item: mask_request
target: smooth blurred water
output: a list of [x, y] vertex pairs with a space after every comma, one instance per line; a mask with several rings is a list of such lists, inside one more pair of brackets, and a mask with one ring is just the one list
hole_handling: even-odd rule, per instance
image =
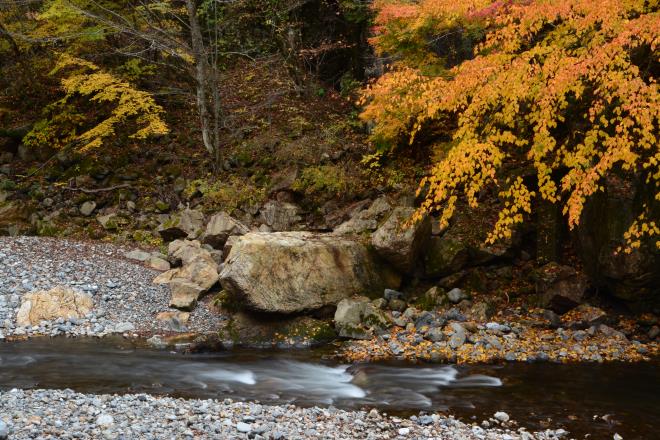
[[355, 409], [376, 407], [390, 413], [409, 415], [420, 411], [453, 413], [467, 420], [475, 416], [479, 421], [499, 410], [507, 411], [514, 419], [531, 429], [543, 428], [545, 421], [553, 428], [562, 426], [577, 436], [591, 432], [594, 438], [611, 438], [616, 431], [626, 438], [654, 438], [660, 425], [660, 379], [656, 371], [657, 363], [592, 365], [514, 364], [462, 367], [443, 365], [388, 363], [341, 365], [323, 360], [321, 353], [306, 350], [274, 351], [245, 350], [208, 354], [183, 354], [136, 348], [124, 342], [58, 338], [54, 339], [38, 339], [17, 343], [0, 343], [0, 389], [21, 388], [68, 388], [89, 393], [116, 393], [141, 392], [191, 398], [231, 398], [237, 400], [255, 400], [272, 404], [327, 405]]

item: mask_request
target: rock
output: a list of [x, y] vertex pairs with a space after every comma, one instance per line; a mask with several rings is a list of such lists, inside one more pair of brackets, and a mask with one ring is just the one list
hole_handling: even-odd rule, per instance
[[157, 231], [165, 241], [170, 241], [181, 238], [186, 238], [193, 239], [199, 236], [204, 227], [204, 215], [199, 211], [190, 209], [186, 209], [181, 212], [170, 216], [163, 222], [159, 226]]
[[561, 320], [559, 316], [553, 311], [548, 309], [544, 309], [542, 313], [543, 318], [549, 321], [549, 327], [552, 328], [559, 328], [561, 325]]
[[[655, 240], [642, 241], [642, 245], [629, 253], [618, 251], [618, 247], [622, 245], [624, 234], [640, 212], [639, 208], [643, 202], [653, 200], [655, 193], [653, 188], [641, 179], [635, 182], [624, 180], [614, 172], [604, 177], [603, 191], [599, 191], [588, 198], [582, 211], [582, 215], [573, 235], [577, 243], [576, 249], [593, 284], [599, 289], [627, 302], [628, 306], [638, 310], [651, 310], [660, 306], [660, 252], [660, 248], [654, 245]], [[650, 211], [646, 218], [658, 219], [660, 215], [660, 205], [656, 203], [648, 203]]]
[[259, 214], [262, 221], [274, 231], [286, 231], [291, 229], [296, 224], [301, 221], [300, 211], [300, 207], [291, 203], [275, 201], [269, 201], [261, 208]]
[[404, 298], [404, 294], [401, 292], [391, 289], [385, 289], [384, 291], [383, 298], [388, 301], [396, 299], [397, 300], [401, 300]]
[[406, 436], [410, 434], [410, 428], [404, 427], [398, 429], [398, 434], [401, 436]]
[[173, 307], [184, 310], [191, 310], [195, 306], [197, 301], [204, 290], [198, 285], [187, 280], [177, 278], [172, 280], [169, 284], [171, 291], [170, 307]]
[[505, 423], [503, 422], [508, 422], [510, 418], [508, 414], [507, 413], [502, 411], [499, 411], [494, 414], [494, 418], [499, 421]]
[[429, 242], [429, 246], [424, 255], [424, 275], [429, 278], [442, 277], [458, 272], [467, 265], [469, 257], [469, 250], [464, 241], [448, 232], [444, 235], [440, 237], [432, 237]]
[[442, 329], [438, 327], [434, 327], [427, 332], [426, 337], [428, 339], [433, 342], [438, 342], [446, 340], [446, 336]]
[[248, 433], [252, 431], [252, 426], [249, 424], [242, 422], [238, 422], [236, 425], [236, 426], [237, 431], [244, 433]]
[[114, 424], [114, 420], [112, 416], [108, 414], [103, 413], [97, 417], [96, 422], [97, 425], [103, 428], [106, 428], [111, 426]]
[[339, 336], [356, 339], [369, 339], [374, 330], [379, 330], [385, 328], [390, 325], [389, 320], [382, 310], [372, 304], [368, 298], [364, 297], [344, 299], [338, 303], [334, 319]]
[[114, 332], [117, 333], [121, 333], [134, 332], [135, 330], [135, 325], [129, 322], [122, 322], [115, 325]]
[[449, 325], [453, 332], [449, 340], [449, 346], [454, 349], [456, 349], [464, 345], [467, 337], [465, 328], [461, 325], [457, 323], [453, 323]]
[[483, 322], [489, 319], [494, 314], [495, 310], [494, 306], [484, 301], [480, 301], [471, 306], [469, 310], [466, 313], [470, 319], [479, 322]]
[[97, 217], [97, 220], [102, 227], [107, 230], [115, 230], [119, 228], [118, 218], [116, 214], [112, 213], [111, 214], [103, 215]]
[[240, 237], [232, 247], [220, 275], [221, 284], [226, 291], [243, 300], [248, 307], [254, 310], [267, 312], [290, 313], [316, 309], [329, 305], [334, 305], [343, 299], [358, 294], [382, 291], [384, 284], [379, 274], [379, 269], [370, 257], [366, 247], [354, 241], [326, 234], [315, 234], [307, 232], [287, 232], [265, 233], [253, 232]]
[[198, 257], [185, 265], [177, 272], [175, 280], [184, 280], [195, 284], [200, 287], [202, 292], [207, 291], [217, 283], [219, 276], [216, 263], [210, 258]]
[[407, 305], [405, 301], [398, 299], [393, 299], [389, 301], [388, 302], [388, 306], [391, 310], [398, 311], [402, 311], [406, 309]]
[[249, 232], [249, 228], [223, 211], [213, 216], [210, 220], [206, 227], [206, 229], [201, 238], [201, 242], [209, 245], [216, 249], [223, 249], [223, 247], [230, 236], [238, 236], [243, 235]]
[[138, 261], [142, 262], [146, 261], [151, 258], [151, 254], [148, 252], [137, 249], [132, 251], [131, 251], [124, 254], [125, 257], [129, 259]]
[[186, 312], [178, 311], [167, 311], [159, 313], [156, 317], [156, 320], [160, 322], [166, 330], [169, 330], [178, 332], [185, 331], [187, 327], [185, 327], [188, 322], [190, 317], [190, 313]]
[[415, 264], [420, 253], [430, 237], [431, 224], [429, 219], [425, 218], [421, 221], [409, 226], [404, 225], [411, 217], [416, 210], [412, 208], [399, 207], [394, 210], [384, 224], [379, 227], [372, 237], [372, 245], [379, 254], [396, 268], [402, 272], [407, 273], [411, 272]]
[[168, 259], [172, 265], [176, 266], [189, 264], [193, 261], [201, 258], [210, 262], [214, 260], [213, 259], [209, 251], [201, 247], [201, 243], [196, 240], [175, 240], [168, 245]]
[[169, 284], [173, 279], [177, 278], [178, 272], [179, 274], [180, 269], [171, 269], [171, 270], [164, 272], [159, 275], [153, 280], [153, 284]]
[[164, 259], [159, 257], [153, 256], [151, 256], [148, 263], [151, 268], [161, 271], [169, 271], [170, 269], [170, 263]]
[[50, 321], [60, 318], [64, 319], [79, 318], [85, 317], [92, 310], [94, 305], [92, 299], [89, 295], [64, 287], [56, 287], [48, 291], [38, 291], [26, 294], [22, 299], [21, 305], [17, 313], [17, 323], [22, 326], [33, 325], [37, 325], [42, 321]]
[[469, 296], [462, 290], [458, 288], [454, 288], [447, 292], [447, 297], [449, 301], [455, 304], [457, 304], [463, 300], [469, 298]]
[[594, 325], [602, 324], [606, 320], [607, 316], [606, 312], [599, 308], [586, 304], [581, 304], [572, 311], [571, 313], [575, 312], [580, 322], [580, 327], [587, 328]]
[[9, 436], [9, 429], [7, 425], [4, 421], [0, 420], [0, 440], [8, 440]]
[[91, 215], [94, 211], [95, 210], [97, 205], [94, 201], [86, 201], [80, 206], [79, 210], [80, 214], [87, 217]]
[[588, 285], [588, 278], [583, 274], [570, 267], [558, 265], [557, 263], [551, 262], [540, 268], [537, 273], [538, 277], [536, 284], [536, 291], [540, 298], [540, 303], [541, 307], [548, 308], [558, 313], [564, 313], [579, 304], [584, 300], [585, 295]]
[[334, 229], [333, 233], [339, 235], [355, 235], [376, 230], [380, 222], [387, 212], [391, 211], [391, 206], [385, 197], [380, 197], [373, 202], [369, 208], [359, 211], [348, 220]]
[[654, 326], [649, 330], [648, 335], [648, 337], [652, 340], [656, 339], [660, 334], [660, 327], [656, 326]]

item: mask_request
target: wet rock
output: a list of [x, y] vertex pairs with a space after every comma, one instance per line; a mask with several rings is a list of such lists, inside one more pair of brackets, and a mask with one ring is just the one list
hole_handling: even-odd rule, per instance
[[420, 253], [426, 245], [430, 236], [431, 224], [428, 217], [412, 225], [406, 225], [415, 211], [415, 208], [409, 208], [399, 207], [394, 210], [384, 224], [379, 227], [372, 237], [372, 245], [379, 254], [401, 272], [406, 273], [411, 272], [415, 264]]
[[355, 241], [330, 235], [296, 232], [260, 233], [253, 232], [240, 237], [233, 246], [225, 262], [220, 275], [221, 284], [225, 290], [244, 302], [246, 306], [254, 310], [268, 312], [291, 313], [315, 309], [336, 304], [343, 299], [367, 292], [382, 291], [384, 284], [377, 266], [370, 257], [366, 248]]
[[540, 298], [540, 306], [548, 308], [558, 313], [564, 313], [583, 302], [588, 285], [588, 280], [585, 275], [568, 266], [562, 266], [553, 262], [545, 265], [537, 273], [538, 277], [536, 285], [536, 291]]
[[79, 318], [85, 317], [93, 308], [94, 304], [92, 299], [89, 295], [64, 287], [57, 287], [47, 291], [38, 291], [26, 294], [23, 298], [16, 318], [18, 325], [24, 326], [31, 325], [37, 325], [42, 321], [50, 321], [60, 318], [64, 319]]
[[177, 239], [184, 238], [194, 239], [199, 236], [204, 227], [204, 215], [199, 211], [190, 209], [186, 209], [178, 213], [170, 215], [167, 219], [158, 226], [157, 231], [164, 240], [169, 242]]
[[230, 236], [238, 236], [243, 235], [249, 232], [249, 228], [223, 211], [213, 216], [207, 225], [204, 233], [201, 238], [202, 242], [211, 246], [216, 249], [222, 249]]

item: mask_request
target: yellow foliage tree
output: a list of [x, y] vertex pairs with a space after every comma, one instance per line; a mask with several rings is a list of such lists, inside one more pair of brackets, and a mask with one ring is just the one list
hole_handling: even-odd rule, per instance
[[[451, 149], [420, 184], [427, 196], [416, 216], [438, 210], [445, 225], [454, 212], [459, 196], [464, 196], [472, 207], [478, 204], [478, 193], [488, 185], [500, 185], [505, 204], [488, 242], [510, 236], [513, 226], [523, 220], [523, 214], [531, 212], [533, 197], [561, 204], [570, 229], [577, 225], [587, 198], [604, 189], [605, 178], [613, 172], [644, 182], [651, 198], [625, 236], [630, 248], [639, 246], [642, 237], [651, 238], [660, 247], [658, 220], [652, 216], [660, 202], [660, 150], [658, 146], [660, 96], [656, 79], [659, 70], [660, 16], [657, 3], [640, 0], [539, 0], [520, 2], [425, 0], [414, 2], [381, 0], [375, 40], [376, 49], [395, 58], [390, 71], [373, 83], [364, 93], [364, 119], [375, 122], [374, 139], [380, 146], [395, 145], [405, 138], [413, 146], [422, 132], [428, 140], [439, 125], [452, 127]], [[449, 65], [432, 44], [420, 44], [471, 28], [485, 29], [485, 36], [464, 61]], [[502, 167], [511, 164], [534, 167], [536, 178], [533, 184], [520, 178], [505, 179]], [[407, 35], [403, 49], [399, 50], [392, 35]], [[416, 40], [415, 63], [407, 55], [410, 50]], [[425, 49], [429, 57], [418, 56]]]
[[[116, 134], [117, 127], [129, 123], [135, 124], [136, 129], [129, 137], [135, 139], [144, 139], [152, 135], [160, 135], [168, 133], [168, 127], [161, 117], [163, 110], [148, 92], [135, 89], [128, 83], [107, 72], [103, 72], [95, 64], [63, 53], [51, 73], [56, 74], [66, 70], [69, 74], [62, 79], [61, 83], [65, 96], [59, 101], [48, 107], [49, 118], [40, 121], [23, 141], [28, 146], [50, 145], [59, 149], [73, 144], [81, 153], [100, 147], [104, 140]], [[83, 97], [100, 106], [114, 106], [103, 120], [95, 120], [93, 125], [86, 129], [80, 130], [88, 122], [86, 117], [76, 112], [70, 102], [77, 97]]]

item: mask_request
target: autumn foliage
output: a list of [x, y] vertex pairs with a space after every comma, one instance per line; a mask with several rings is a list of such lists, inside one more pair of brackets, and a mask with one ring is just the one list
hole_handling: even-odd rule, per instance
[[[429, 142], [446, 153], [420, 185], [426, 197], [417, 215], [440, 210], [442, 224], [447, 224], [461, 196], [473, 207], [479, 204], [479, 195], [485, 187], [496, 186], [505, 204], [488, 241], [509, 237], [515, 225], [531, 212], [536, 198], [560, 204], [570, 228], [578, 225], [586, 199], [605, 188], [607, 176], [614, 174], [643, 183], [651, 196], [626, 235], [630, 247], [639, 247], [641, 238], [650, 238], [660, 247], [658, 220], [652, 216], [660, 200], [660, 150], [658, 146], [659, 92], [656, 80], [659, 69], [660, 18], [657, 2], [637, 0], [543, 0], [498, 2], [482, 1], [422, 0], [418, 2], [380, 0], [374, 4], [379, 10], [373, 42], [377, 52], [391, 59], [390, 69], [364, 92], [364, 120], [374, 121], [373, 139], [381, 149]], [[517, 169], [534, 170], [517, 176], [509, 172], [513, 163]], [[450, 39], [453, 44], [441, 46], [437, 42]]]

